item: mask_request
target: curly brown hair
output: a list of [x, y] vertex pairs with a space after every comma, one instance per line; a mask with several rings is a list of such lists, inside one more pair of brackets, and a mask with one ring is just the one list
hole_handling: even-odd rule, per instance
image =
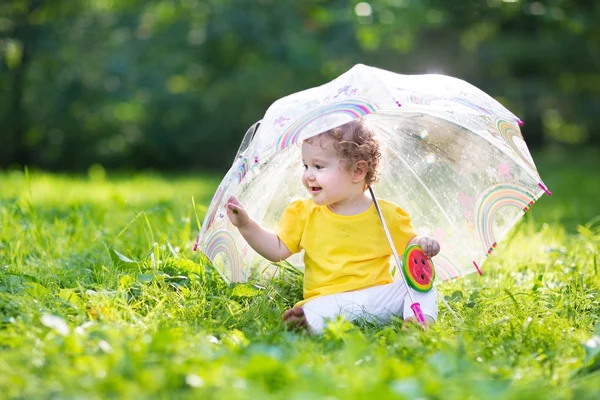
[[359, 118], [340, 126], [324, 132], [316, 137], [308, 139], [307, 142], [312, 144], [311, 139], [326, 137], [333, 140], [333, 145], [342, 161], [342, 165], [349, 171], [359, 161], [366, 161], [368, 165], [367, 173], [365, 179], [366, 186], [370, 186], [378, 181], [378, 169], [381, 156], [380, 145], [373, 131], [367, 124], [364, 118]]

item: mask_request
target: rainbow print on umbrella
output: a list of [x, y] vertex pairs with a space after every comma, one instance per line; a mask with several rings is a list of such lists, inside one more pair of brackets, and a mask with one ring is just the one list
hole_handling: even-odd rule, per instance
[[[240, 281], [241, 264], [238, 250], [235, 242], [230, 233], [224, 230], [219, 230], [212, 235], [207, 242], [205, 254], [211, 261], [214, 264], [215, 257], [222, 252], [228, 263], [231, 271], [231, 281], [236, 282]], [[218, 269], [222, 271], [226, 269], [221, 264]]]
[[450, 100], [456, 103], [463, 105], [476, 111], [478, 111], [488, 115], [492, 114], [490, 111], [485, 108], [478, 105], [464, 98], [450, 98]]
[[433, 258], [434, 265], [436, 273], [436, 280], [444, 281], [458, 278], [461, 274], [459, 268], [454, 264], [450, 258], [441, 253], [440, 253]]
[[412, 92], [409, 97], [409, 102], [410, 104], [423, 105], [430, 105], [432, 101], [433, 101], [438, 98], [430, 95], [422, 94], [420, 96], [415, 93], [417, 92]]
[[506, 121], [502, 120], [498, 120], [496, 123], [496, 127], [501, 136], [509, 147], [520, 159], [524, 161], [527, 166], [531, 169], [537, 172], [536, 168], [533, 164], [531, 159], [524, 154], [522, 152], [517, 146], [514, 139], [523, 141], [523, 138], [518, 129], [515, 129], [515, 126]]
[[488, 115], [492, 114], [490, 111], [483, 107], [465, 98], [449, 97], [448, 98], [429, 95], [425, 95], [418, 97], [415, 93], [411, 93], [409, 100], [411, 104], [424, 105], [429, 105], [433, 104], [437, 102], [448, 101], [460, 104], [466, 107], [481, 113]]
[[243, 157], [245, 158], [240, 159], [239, 164], [237, 169], [238, 183], [241, 182], [247, 173], [249, 168], [248, 166], [248, 162], [247, 158]]
[[336, 114], [345, 114], [351, 116], [354, 120], [377, 110], [377, 106], [359, 99], [351, 99], [332, 103], [318, 108], [306, 114], [298, 119], [292, 124], [288, 128], [280, 137], [277, 143], [277, 149], [281, 150], [297, 142], [300, 134], [304, 129], [316, 120], [325, 116]]
[[524, 212], [528, 211], [536, 200], [533, 194], [523, 187], [512, 184], [499, 184], [491, 187], [483, 194], [477, 208], [476, 217], [477, 227], [479, 235], [483, 248], [487, 255], [491, 253], [496, 246], [496, 242], [493, 235], [493, 220], [496, 213], [499, 209], [506, 206], [517, 207]]

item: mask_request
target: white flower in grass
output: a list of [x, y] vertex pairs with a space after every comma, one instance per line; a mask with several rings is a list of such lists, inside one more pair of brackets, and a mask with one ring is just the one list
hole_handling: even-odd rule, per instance
[[108, 342], [104, 340], [100, 340], [98, 344], [99, 348], [105, 353], [109, 354], [112, 353], [112, 347]]
[[79, 326], [78, 325], [75, 329], [75, 333], [79, 335], [84, 335], [87, 328], [96, 324], [96, 322], [94, 321], [88, 321]]
[[497, 178], [497, 174], [496, 169], [492, 167], [488, 167], [486, 171], [489, 178], [493, 180], [496, 180]]
[[49, 328], [54, 329], [58, 334], [62, 336], [66, 336], [70, 333], [70, 329], [68, 325], [65, 320], [57, 316], [51, 315], [43, 315], [41, 318], [41, 323], [45, 326]]
[[586, 342], [586, 346], [591, 349], [593, 349], [600, 348], [600, 337], [598, 336], [594, 336]]
[[204, 386], [205, 383], [203, 379], [197, 375], [192, 373], [190, 373], [186, 375], [186, 384], [191, 387], [200, 387]]
[[208, 334], [207, 338], [210, 343], [214, 344], [218, 344], [220, 343], [219, 338], [218, 340], [215, 336], [209, 335]]

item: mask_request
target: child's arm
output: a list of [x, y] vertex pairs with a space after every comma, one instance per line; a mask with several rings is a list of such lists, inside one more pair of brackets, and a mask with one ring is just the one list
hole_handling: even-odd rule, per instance
[[420, 245], [422, 249], [424, 254], [429, 258], [430, 258], [436, 255], [440, 252], [440, 245], [438, 241], [433, 238], [426, 236], [415, 236], [408, 242], [408, 246], [415, 244]]
[[283, 260], [289, 257], [291, 253], [287, 247], [282, 242], [276, 234], [264, 228], [249, 216], [241, 203], [232, 195], [226, 204], [227, 214], [233, 225], [236, 226], [241, 234], [250, 246], [259, 254], [270, 261], [275, 262]]

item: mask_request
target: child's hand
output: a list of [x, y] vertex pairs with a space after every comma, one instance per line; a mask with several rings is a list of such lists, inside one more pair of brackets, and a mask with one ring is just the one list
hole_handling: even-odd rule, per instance
[[226, 205], [225, 205], [227, 212], [228, 217], [232, 224], [239, 229], [244, 228], [250, 222], [250, 218], [247, 212], [242, 205], [235, 196], [231, 196], [228, 200]]
[[440, 244], [435, 239], [430, 237], [425, 236], [419, 238], [417, 242], [421, 247], [423, 251], [424, 255], [430, 258], [436, 255], [440, 252]]

